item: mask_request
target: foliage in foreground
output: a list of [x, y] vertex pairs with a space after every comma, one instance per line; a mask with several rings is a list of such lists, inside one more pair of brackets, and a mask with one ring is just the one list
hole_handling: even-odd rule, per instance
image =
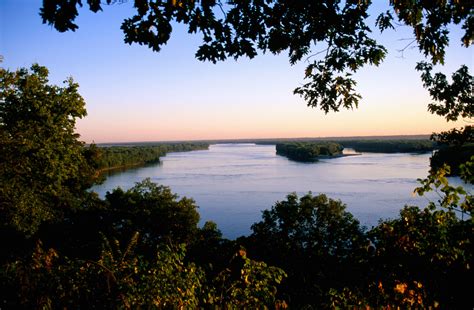
[[63, 257], [55, 249], [45, 249], [39, 242], [30, 258], [19, 260], [2, 267], [0, 277], [3, 284], [1, 305], [11, 309], [16, 307], [55, 309], [72, 308], [125, 309], [150, 308], [157, 309], [186, 309], [206, 306], [229, 307], [258, 307], [275, 305], [276, 286], [286, 274], [280, 268], [268, 267], [265, 263], [253, 261], [245, 256], [245, 252], [241, 251], [236, 254], [235, 260], [240, 260], [239, 265], [233, 269], [229, 268], [222, 271], [214, 278], [207, 281], [203, 269], [192, 263], [185, 262], [186, 250], [184, 244], [173, 246], [160, 246], [152, 258], [134, 254], [134, 245], [140, 240], [137, 233], [125, 248], [121, 248], [120, 243], [104, 240], [104, 248], [98, 260], [82, 260]]
[[85, 102], [78, 92], [78, 86], [71, 78], [66, 80], [63, 87], [48, 84], [48, 71], [44, 66], [32, 65], [31, 70], [21, 69], [13, 73], [0, 67], [0, 230], [5, 224], [27, 234], [34, 234], [43, 222], [63, 219], [68, 211], [78, 207], [86, 194], [86, 189], [90, 187], [96, 179], [96, 148], [85, 148], [83, 143], [78, 140], [78, 135], [74, 133], [76, 119], [86, 116]]
[[[321, 108], [325, 112], [357, 108], [361, 97], [357, 90], [354, 75], [365, 66], [382, 64], [388, 50], [376, 40], [373, 32], [378, 30], [382, 32], [394, 29], [397, 23], [407, 26], [412, 32], [413, 40], [407, 47], [414, 44], [431, 64], [444, 64], [446, 49], [449, 44], [453, 24], [460, 25], [462, 46], [468, 47], [474, 42], [473, 3], [469, 0], [419, 1], [387, 0], [387, 10], [381, 11], [378, 1], [363, 1], [359, 0], [309, 1], [278, 0], [270, 1], [224, 1], [164, 0], [138, 0], [133, 2], [133, 15], [125, 19], [121, 25], [126, 43], [144, 45], [157, 52], [168, 42], [172, 35], [175, 22], [186, 26], [189, 33], [199, 33], [203, 40], [196, 52], [196, 58], [203, 61], [217, 62], [232, 58], [248, 57], [253, 58], [264, 52], [275, 54], [287, 53], [290, 64], [305, 62], [304, 83], [293, 92], [303, 97], [309, 106]], [[61, 32], [78, 29], [75, 18], [81, 13], [77, 8], [87, 3], [91, 11], [98, 12], [115, 1], [44, 0], [40, 13], [42, 20]], [[454, 100], [446, 107], [456, 115], [464, 115], [463, 110], [472, 108], [459, 101]], [[443, 101], [450, 92], [435, 91], [438, 101]], [[443, 107], [430, 104], [430, 111], [444, 114]], [[430, 65], [422, 62], [416, 66], [421, 71], [430, 70]], [[469, 96], [470, 87], [463, 89], [463, 94]], [[472, 80], [460, 79], [472, 85]], [[463, 65], [459, 71], [468, 69]], [[374, 22], [371, 17], [378, 14]], [[447, 80], [437, 79], [443, 84]]]
[[[202, 237], [213, 225], [208, 222], [202, 230], [196, 225], [199, 217], [193, 201], [185, 198], [180, 200], [167, 188], [153, 184], [145, 180], [127, 192], [117, 189], [107, 195], [105, 203], [98, 201], [99, 206], [90, 206], [74, 215], [63, 232], [59, 231], [57, 225], [44, 225], [35, 238], [38, 242], [25, 254], [4, 260], [0, 269], [0, 305], [7, 307], [44, 308], [84, 307], [133, 309], [138, 308], [194, 308], [204, 306], [271, 307], [278, 303], [276, 299], [277, 286], [285, 276], [284, 270], [248, 258], [245, 251], [222, 246], [217, 250], [226, 251], [216, 264], [220, 269], [212, 267], [213, 258], [204, 262], [198, 257], [204, 257], [209, 249], [200, 247], [203, 243]], [[75, 250], [74, 246], [81, 246], [80, 251]], [[188, 255], [188, 249], [192, 249], [192, 255]], [[46, 243], [55, 246], [46, 248]], [[86, 217], [88, 221], [77, 220]], [[194, 261], [202, 262], [198, 266]], [[74, 239], [75, 244], [69, 244]]]
[[262, 211], [262, 221], [252, 225], [253, 233], [247, 238], [241, 238], [244, 243], [257, 258], [284, 269], [288, 274], [288, 278], [281, 287], [282, 297], [297, 308], [312, 304], [314, 305], [323, 304], [327, 293], [330, 288], [338, 288], [357, 279], [357, 263], [353, 260], [365, 246], [366, 240], [363, 229], [359, 226], [359, 222], [350, 213], [345, 210], [346, 206], [339, 201], [330, 199], [323, 195], [314, 196], [310, 193], [300, 198], [295, 194], [288, 195], [286, 200], [278, 202], [269, 210]]
[[[40, 234], [29, 239], [36, 241], [27, 254], [4, 259], [0, 269], [1, 286], [0, 304], [5, 307], [43, 308], [86, 307], [131, 309], [139, 307], [164, 308], [188, 308], [213, 306], [242, 308], [281, 307], [291, 306], [296, 308], [313, 307], [427, 307], [468, 308], [473, 306], [466, 283], [471, 279], [473, 218], [462, 219], [450, 209], [405, 207], [398, 218], [384, 221], [369, 231], [362, 228], [341, 202], [319, 195], [308, 194], [300, 197], [293, 193], [262, 214], [262, 220], [252, 226], [253, 234], [231, 241], [223, 239], [214, 224], [208, 223], [202, 228], [197, 228], [197, 221], [187, 222], [186, 227], [181, 219], [172, 217], [182, 201], [165, 189], [145, 181], [126, 193], [118, 189], [113, 192], [126, 200], [108, 199], [97, 208], [106, 208], [111, 216], [117, 215], [118, 222], [102, 221], [104, 214], [91, 208], [81, 211], [101, 226], [90, 225], [90, 222], [78, 222], [68, 228], [77, 234], [95, 232], [95, 247], [89, 247], [79, 253], [71, 250], [69, 244], [54, 241], [63, 237], [56, 234]], [[162, 217], [170, 219], [167, 232], [161, 224], [143, 228], [142, 223], [147, 215], [152, 219]], [[125, 200], [131, 201], [130, 213], [120, 213]], [[196, 214], [195, 206], [182, 212]], [[77, 238], [75, 246], [81, 246], [85, 241]], [[170, 233], [177, 230], [186, 234]], [[184, 240], [179, 235], [188, 235]]]

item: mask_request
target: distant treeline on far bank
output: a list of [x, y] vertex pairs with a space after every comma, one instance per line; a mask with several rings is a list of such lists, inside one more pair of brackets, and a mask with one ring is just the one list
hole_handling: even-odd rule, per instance
[[[432, 152], [437, 150], [431, 159], [431, 168], [439, 168], [445, 163], [451, 166], [452, 174], [457, 175], [459, 164], [474, 153], [474, 145], [465, 145], [461, 149], [451, 146], [439, 145], [427, 138], [409, 139], [358, 138], [336, 139], [332, 141], [316, 138], [312, 139], [279, 139], [267, 140], [257, 139], [244, 142], [268, 145], [275, 145], [277, 154], [286, 157], [291, 160], [302, 162], [314, 162], [321, 158], [341, 157], [344, 148], [350, 148], [358, 152], [393, 153], [417, 153]], [[242, 140], [217, 140], [215, 141], [178, 142], [144, 142], [113, 144], [102, 144], [97, 146], [100, 150], [97, 162], [99, 171], [105, 171], [145, 165], [159, 162], [160, 158], [171, 152], [182, 152], [198, 150], [207, 150], [210, 144], [219, 143], [242, 143]]]
[[351, 148], [358, 152], [365, 152], [388, 153], [419, 153], [430, 152], [434, 150], [437, 146], [435, 142], [428, 140], [405, 140], [399, 139], [401, 140], [344, 140], [336, 141], [345, 147], [343, 148]]
[[474, 153], [474, 144], [456, 145], [439, 145], [435, 142], [428, 140], [340, 140], [336, 142], [317, 141], [313, 142], [307, 141], [301, 141], [276, 143], [276, 153], [289, 159], [294, 161], [305, 162], [315, 162], [322, 158], [340, 157], [344, 148], [349, 148], [353, 149], [358, 153], [364, 152], [383, 153], [418, 153], [435, 152], [430, 159], [430, 167], [434, 169], [440, 168], [446, 163], [450, 168], [450, 175], [459, 175], [459, 169], [460, 165], [468, 160]]
[[[344, 148], [349, 148], [353, 149], [357, 152], [395, 153], [419, 153], [430, 152], [434, 150], [436, 146], [435, 142], [425, 139], [406, 139], [402, 140], [384, 139], [373, 139], [361, 140], [352, 139], [348, 140], [338, 140], [333, 142], [320, 140], [310, 141], [291, 141], [276, 143], [276, 153], [286, 157], [291, 160], [303, 162], [314, 162], [321, 158], [329, 158], [342, 156], [342, 152]], [[269, 140], [260, 144], [272, 144]]]
[[160, 158], [171, 152], [182, 152], [198, 150], [207, 150], [210, 144], [198, 142], [195, 143], [187, 142], [182, 143], [165, 143], [146, 145], [135, 144], [123, 145], [99, 146], [100, 151], [98, 161], [99, 170], [103, 171], [142, 165], [155, 163], [159, 162]]

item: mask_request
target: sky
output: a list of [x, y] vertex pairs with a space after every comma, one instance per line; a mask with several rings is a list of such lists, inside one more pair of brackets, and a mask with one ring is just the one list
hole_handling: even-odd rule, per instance
[[[304, 82], [304, 62], [291, 66], [286, 55], [260, 55], [251, 60], [243, 58], [236, 61], [232, 59], [215, 64], [197, 61], [194, 55], [201, 41], [199, 35], [189, 35], [182, 25], [174, 25], [170, 41], [158, 54], [144, 46], [124, 44], [120, 27], [122, 20], [133, 15], [132, 1], [104, 7], [104, 11], [94, 14], [86, 8], [81, 9], [76, 22], [80, 27], [76, 32], [59, 33], [50, 26], [43, 24], [39, 15], [41, 0], [1, 0], [0, 5], [0, 53], [4, 58], [1, 67], [13, 70], [36, 63], [49, 67], [51, 84], [59, 84], [71, 75], [80, 86], [79, 90], [86, 102], [88, 116], [77, 122], [76, 129], [84, 142], [166, 141], [212, 139], [317, 137], [427, 134], [465, 125], [465, 120], [447, 123], [444, 118], [430, 114], [426, 107], [431, 101], [414, 67], [423, 58], [416, 48], [406, 50], [402, 55], [398, 50], [407, 45], [405, 39], [413, 37], [409, 28], [401, 26], [380, 36], [377, 31], [372, 35], [390, 50], [384, 62], [380, 67], [366, 67], [356, 74], [357, 88], [363, 97], [357, 109], [326, 114], [321, 110], [307, 107], [303, 99], [293, 94], [293, 90]], [[474, 64], [472, 48], [460, 47], [461, 30], [453, 28], [445, 66], [435, 68], [448, 74], [455, 71], [462, 64], [469, 65], [471, 75]], [[375, 1], [374, 13], [384, 10], [383, 1]]]

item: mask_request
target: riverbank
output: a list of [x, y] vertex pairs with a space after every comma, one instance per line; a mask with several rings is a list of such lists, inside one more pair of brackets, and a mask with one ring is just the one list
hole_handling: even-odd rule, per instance
[[172, 152], [183, 152], [199, 150], [206, 150], [209, 148], [209, 144], [201, 143], [178, 143], [174, 144], [141, 145], [127, 146], [98, 146], [99, 151], [98, 170], [100, 174], [108, 171], [126, 169], [143, 166], [150, 164], [154, 164], [159, 162], [161, 158]]
[[356, 156], [333, 157], [329, 159], [321, 159], [318, 164], [307, 164], [291, 161], [282, 156], [276, 155], [274, 145], [235, 144], [212, 144], [207, 151], [176, 153], [171, 153], [161, 159], [160, 164], [134, 168], [108, 176], [104, 183], [93, 188], [101, 197], [115, 188], [120, 187], [125, 190], [130, 188], [147, 177], [159, 184], [169, 186], [180, 196], [192, 197], [200, 207], [201, 223], [211, 220], [217, 223], [224, 236], [232, 239], [249, 233], [251, 224], [260, 218], [262, 210], [269, 208], [277, 201], [284, 199], [289, 192], [306, 193], [310, 190], [314, 193], [324, 193], [333, 198], [342, 200], [363, 225], [370, 227], [377, 224], [380, 218], [392, 218], [397, 216], [401, 207], [405, 205], [424, 205], [426, 199], [412, 195], [414, 187], [420, 186], [415, 179], [425, 177], [429, 169], [429, 155], [364, 153]]

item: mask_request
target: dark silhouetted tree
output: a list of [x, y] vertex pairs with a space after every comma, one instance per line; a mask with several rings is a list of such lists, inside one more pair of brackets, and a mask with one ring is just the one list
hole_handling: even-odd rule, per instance
[[[371, 1], [364, 0], [306, 1], [276, 0], [232, 1], [156, 0], [136, 0], [132, 2], [136, 11], [133, 16], [124, 20], [121, 27], [124, 33], [126, 43], [136, 43], [150, 47], [153, 51], [159, 51], [172, 35], [173, 23], [187, 24], [189, 33], [201, 33], [203, 41], [196, 53], [197, 59], [215, 62], [243, 56], [254, 58], [259, 52], [269, 52], [276, 54], [287, 52], [291, 65], [303, 60], [308, 60], [304, 78], [309, 81], [295, 89], [295, 93], [304, 97], [308, 105], [314, 107], [318, 106], [326, 112], [357, 107], [361, 97], [355, 89], [356, 82], [351, 76], [365, 65], [379, 65], [386, 55], [386, 49], [371, 37], [371, 28], [368, 22]], [[421, 52], [435, 64], [444, 62], [446, 48], [449, 42], [449, 25], [462, 24], [463, 31], [462, 44], [467, 47], [472, 43], [474, 26], [473, 5], [471, 0], [415, 1], [392, 0], [388, 3], [390, 10], [379, 15], [375, 24], [381, 32], [393, 27], [395, 19], [413, 29], [414, 40]], [[53, 26], [59, 31], [77, 30], [78, 26], [74, 22], [79, 13], [77, 8], [82, 6], [82, 1], [44, 0], [40, 14], [44, 22]], [[96, 13], [104, 8], [100, 0], [86, 0], [90, 10]], [[117, 1], [107, 0], [106, 5]]]

